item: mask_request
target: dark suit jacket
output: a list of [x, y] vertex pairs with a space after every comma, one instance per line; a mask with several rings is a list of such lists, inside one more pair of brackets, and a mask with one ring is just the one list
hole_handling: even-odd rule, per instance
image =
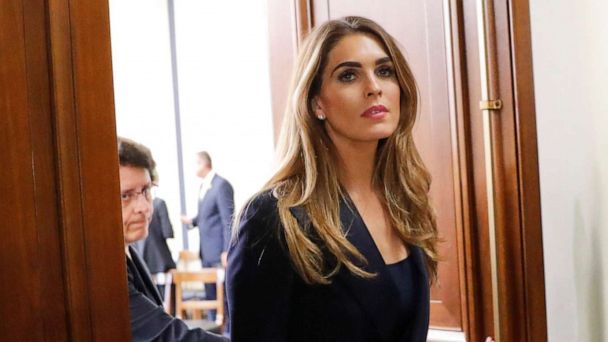
[[143, 244], [143, 257], [150, 272], [155, 273], [165, 272], [171, 269], [175, 269], [176, 266], [166, 242], [166, 239], [173, 238], [173, 229], [169, 217], [167, 207], [165, 201], [156, 197], [153, 201], [153, 213], [151, 221], [149, 225], [149, 233]]
[[220, 263], [220, 259], [221, 253], [227, 251], [230, 238], [230, 227], [234, 211], [234, 202], [233, 189], [230, 183], [225, 179], [215, 174], [210, 187], [205, 194], [203, 198], [199, 200], [197, 215], [193, 219], [193, 226], [199, 226], [200, 242], [200, 255], [204, 266], [212, 266]]
[[[342, 226], [348, 231], [347, 238], [367, 258], [368, 264], [362, 268], [377, 274], [373, 279], [365, 279], [355, 276], [343, 267], [329, 285], [307, 285], [296, 272], [290, 262], [278, 216], [277, 200], [268, 192], [255, 198], [242, 216], [237, 240], [230, 249], [227, 271], [227, 292], [231, 326], [231, 340], [236, 342], [245, 341], [395, 341], [394, 337], [386, 335], [390, 330], [387, 317], [398, 317], [398, 311], [394, 304], [398, 295], [398, 290], [372, 238], [359, 215], [342, 201], [340, 212]], [[403, 321], [405, 333], [396, 341], [419, 342], [426, 341], [429, 321], [429, 283], [425, 265], [425, 257], [421, 249], [411, 246], [410, 255], [418, 273], [415, 284], [419, 294], [416, 300], [415, 317], [409, 322]], [[303, 228], [309, 225], [303, 208], [295, 208], [291, 212]]]
[[149, 274], [141, 258], [137, 253], [134, 248], [129, 247], [131, 259], [127, 258], [128, 284], [132, 339], [133, 342], [142, 341], [185, 341], [189, 342], [200, 341], [211, 342], [228, 341], [228, 339], [207, 332], [200, 329], [195, 329], [189, 330], [185, 323], [167, 314], [163, 309], [161, 297], [153, 283]]

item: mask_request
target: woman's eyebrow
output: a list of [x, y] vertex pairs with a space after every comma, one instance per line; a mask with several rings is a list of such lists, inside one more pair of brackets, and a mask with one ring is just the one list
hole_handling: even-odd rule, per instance
[[332, 74], [338, 69], [342, 67], [356, 67], [360, 68], [362, 66], [361, 63], [352, 61], [347, 61], [340, 63], [332, 70], [331, 74]]
[[[344, 61], [346, 62], [339, 63], [332, 71], [330, 75], [331, 75], [338, 69], [342, 67], [354, 67], [358, 68], [362, 67], [361, 63], [353, 61]], [[380, 65], [389, 62], [391, 62], [391, 58], [387, 56], [388, 57], [383, 57], [376, 60], [375, 65]]]
[[384, 64], [385, 63], [392, 62], [391, 58], [387, 56], [388, 57], [379, 58], [381, 59], [376, 60], [375, 64], [378, 65]]

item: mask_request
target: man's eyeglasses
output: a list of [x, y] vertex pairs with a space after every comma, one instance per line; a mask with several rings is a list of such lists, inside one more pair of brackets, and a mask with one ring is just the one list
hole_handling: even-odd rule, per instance
[[121, 202], [123, 207], [127, 207], [136, 202], [136, 201], [140, 195], [145, 198], [146, 201], [152, 201], [152, 189], [155, 185], [153, 184], [143, 187], [141, 191], [130, 191], [121, 193]]

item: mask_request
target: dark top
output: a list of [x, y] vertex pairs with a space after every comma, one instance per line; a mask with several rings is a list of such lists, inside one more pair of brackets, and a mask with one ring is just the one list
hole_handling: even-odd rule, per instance
[[127, 266], [129, 301], [129, 308], [130, 312], [132, 340], [133, 342], [144, 341], [160, 341], [167, 342], [182, 341], [193, 342], [197, 341], [214, 342], [228, 341], [228, 339], [205, 331], [200, 329], [189, 329], [184, 322], [171, 316], [164, 311], [160, 295], [154, 285], [143, 261], [134, 248], [129, 247], [131, 258], [127, 258]]
[[411, 258], [408, 257], [396, 263], [386, 265], [399, 292], [397, 298], [395, 298], [395, 304], [398, 308], [400, 314], [392, 318], [393, 322], [391, 331], [386, 333], [394, 336], [394, 340], [396, 340], [405, 333], [403, 323], [411, 321], [416, 313], [415, 303], [416, 297], [420, 295], [414, 285], [419, 274], [414, 269], [411, 262]]
[[[269, 191], [253, 199], [241, 217], [238, 235], [229, 252], [226, 282], [232, 341], [347, 341], [351, 342], [380, 341], [426, 342], [429, 320], [429, 286], [425, 263], [425, 256], [421, 249], [410, 245], [411, 271], [417, 275], [411, 280], [417, 290], [413, 305], [414, 313], [410, 320], [400, 320], [402, 333], [398, 338], [393, 335], [397, 317], [402, 317], [402, 311], [395, 301], [399, 296], [400, 291], [366, 227], [352, 205], [347, 205], [344, 199], [340, 204], [340, 218], [348, 239], [367, 259], [367, 265], [358, 264], [366, 270], [377, 274], [374, 278], [366, 279], [353, 275], [343, 266], [328, 285], [311, 285], [304, 282], [291, 265], [277, 209], [277, 201]], [[290, 211], [304, 231], [310, 229], [310, 223], [303, 208], [297, 207]]]
[[159, 198], [154, 198], [153, 203], [153, 213], [151, 221], [149, 225], [149, 233], [147, 237], [143, 242], [141, 254], [150, 272], [154, 274], [157, 273], [166, 272], [171, 269], [175, 269], [176, 265], [172, 257], [171, 253], [167, 244], [166, 239], [174, 237], [172, 225], [169, 219], [169, 215], [165, 201]]

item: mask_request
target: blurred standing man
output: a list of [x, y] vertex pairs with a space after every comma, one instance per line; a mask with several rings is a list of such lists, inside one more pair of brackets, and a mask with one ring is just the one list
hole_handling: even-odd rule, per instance
[[[216, 174], [212, 167], [211, 157], [206, 151], [202, 151], [197, 154], [197, 168], [196, 175], [202, 179], [202, 183], [199, 194], [198, 213], [193, 219], [182, 215], [182, 222], [193, 227], [198, 225], [200, 237], [200, 255], [203, 267], [211, 267], [226, 266], [226, 258], [230, 237], [230, 227], [234, 211], [234, 201], [233, 188], [227, 180]], [[216, 299], [215, 285], [205, 285], [206, 299]], [[212, 320], [216, 317], [208, 317]], [[213, 312], [210, 316], [214, 316]]]

